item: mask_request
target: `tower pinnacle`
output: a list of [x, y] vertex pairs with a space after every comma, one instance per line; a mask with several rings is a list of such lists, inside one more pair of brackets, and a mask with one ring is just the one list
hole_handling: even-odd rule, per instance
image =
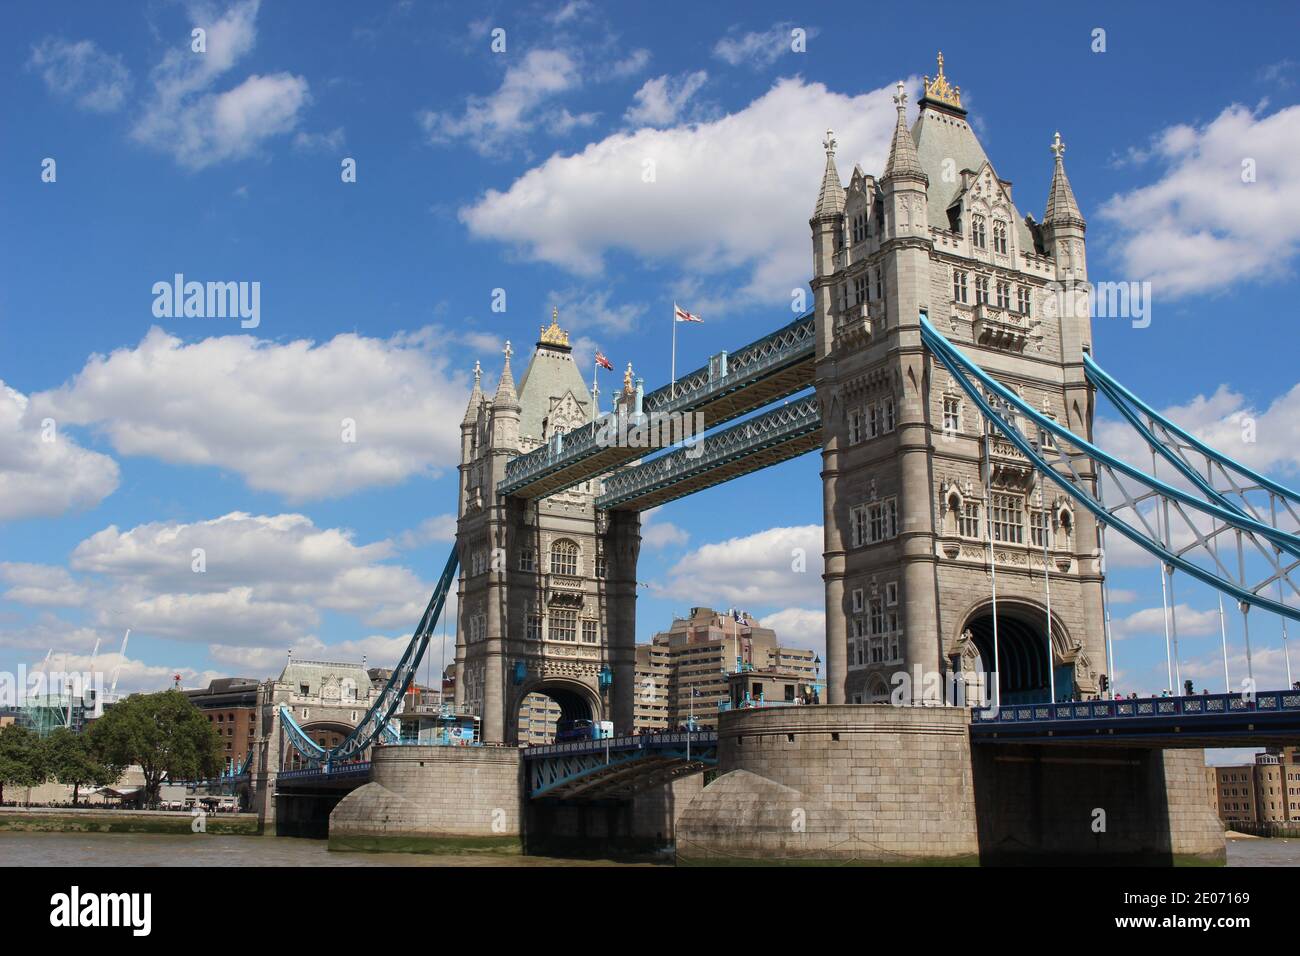
[[1083, 225], [1084, 221], [1064, 169], [1063, 157], [1066, 147], [1057, 130], [1050, 148], [1055, 157], [1055, 165], [1045, 213], [1044, 224], [1053, 225], [1073, 224]]
[[845, 195], [835, 163], [835, 153], [837, 146], [833, 131], [828, 128], [823, 143], [826, 154], [826, 163], [824, 175], [814, 213], [814, 218], [833, 217], [843, 214], [845, 206]]
[[928, 181], [921, 166], [915, 143], [906, 123], [906, 109], [907, 95], [902, 80], [897, 83], [897, 92], [893, 98], [897, 111], [897, 121], [883, 178], [887, 179], [902, 176], [908, 176]]

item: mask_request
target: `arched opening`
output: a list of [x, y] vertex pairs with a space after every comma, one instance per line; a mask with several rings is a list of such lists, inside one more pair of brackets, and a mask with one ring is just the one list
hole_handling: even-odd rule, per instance
[[[993, 613], [991, 602], [972, 612], [963, 628], [963, 635], [968, 635], [976, 653], [963, 655], [962, 671], [973, 671], [990, 675], [997, 669], [1001, 704], [1040, 703], [1050, 701], [1053, 676], [1048, 672], [1049, 658], [1045, 609], [1012, 601], [999, 601], [997, 617], [997, 657], [995, 669]], [[1052, 659], [1055, 666], [1056, 700], [1071, 700], [1075, 690], [1073, 665], [1060, 663], [1061, 649], [1066, 645], [1059, 623], [1053, 620], [1053, 644]]]
[[558, 738], [578, 734], [600, 720], [599, 706], [590, 692], [570, 685], [543, 683], [533, 687], [521, 697], [517, 710], [517, 731], [519, 744], [529, 746], [553, 743]]

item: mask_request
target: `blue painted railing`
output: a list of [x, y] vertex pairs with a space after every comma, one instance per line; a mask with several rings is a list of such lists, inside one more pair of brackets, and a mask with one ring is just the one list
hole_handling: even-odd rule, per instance
[[594, 752], [665, 749], [676, 749], [689, 741], [693, 746], [717, 744], [717, 731], [695, 731], [634, 735], [596, 740], [581, 740], [547, 745], [533, 746], [524, 749], [525, 759]]
[[1187, 696], [1009, 705], [987, 710], [975, 709], [972, 713], [972, 723], [984, 725], [1051, 721], [1064, 722], [1087, 720], [1124, 720], [1176, 717], [1206, 717], [1241, 712], [1277, 713], [1300, 710], [1300, 690], [1257, 692], [1253, 699], [1243, 694], [1211, 694]]

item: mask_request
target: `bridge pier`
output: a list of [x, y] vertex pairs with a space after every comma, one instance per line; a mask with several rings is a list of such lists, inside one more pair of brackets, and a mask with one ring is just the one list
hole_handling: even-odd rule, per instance
[[377, 746], [372, 757], [370, 782], [343, 797], [329, 818], [330, 847], [335, 849], [441, 852], [485, 851], [518, 853], [522, 844], [523, 776], [521, 750], [511, 747]]
[[[751, 709], [721, 714], [718, 736], [719, 777], [688, 805], [676, 824], [677, 859], [682, 863], [848, 862], [866, 864], [1003, 864], [1222, 863], [1225, 848], [1200, 750], [1166, 751], [1067, 745], [971, 744], [968, 709], [952, 707], [895, 707], [887, 705], [832, 705], [816, 707]], [[1104, 810], [1104, 829], [1096, 831], [1097, 809]]]

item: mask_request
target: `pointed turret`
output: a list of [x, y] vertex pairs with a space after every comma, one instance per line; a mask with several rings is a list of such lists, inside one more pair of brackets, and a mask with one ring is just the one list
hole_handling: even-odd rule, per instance
[[465, 414], [462, 420], [462, 425], [473, 425], [477, 420], [478, 412], [483, 399], [480, 383], [482, 373], [480, 364], [477, 360], [473, 371], [474, 382], [467, 406]]
[[1055, 135], [1051, 149], [1055, 156], [1055, 166], [1045, 213], [1044, 225], [1085, 225], [1084, 220], [1063, 167], [1063, 155], [1065, 147], [1058, 130]]
[[897, 94], [893, 97], [897, 111], [897, 120], [883, 179], [888, 180], [903, 177], [910, 177], [922, 180], [928, 184], [928, 178], [924, 172], [918, 155], [915, 142], [906, 122], [906, 103], [907, 97], [903, 83], [900, 80], [897, 84]]
[[502, 371], [493, 402], [494, 408], [512, 408], [516, 410], [520, 407], [511, 370], [510, 359], [513, 351], [510, 343], [507, 339], [503, 353], [505, 358]]
[[826, 153], [826, 163], [822, 182], [813, 217], [817, 219], [841, 215], [845, 207], [845, 192], [841, 183], [835, 162], [836, 141], [832, 130], [828, 128], [823, 143]]

